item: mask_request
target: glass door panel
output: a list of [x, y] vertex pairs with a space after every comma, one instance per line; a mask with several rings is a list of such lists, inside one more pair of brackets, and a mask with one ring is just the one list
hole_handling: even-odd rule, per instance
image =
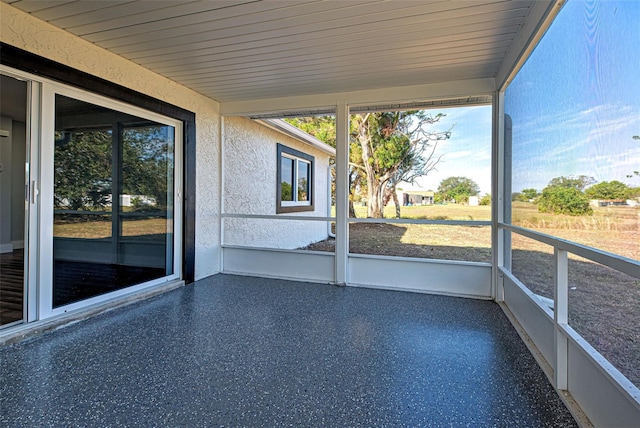
[[23, 321], [26, 316], [26, 304], [25, 293], [27, 281], [27, 258], [24, 253], [28, 244], [26, 237], [25, 220], [28, 215], [28, 207], [26, 201], [28, 177], [27, 172], [27, 111], [28, 89], [27, 82], [4, 75], [0, 75], [0, 146], [0, 327], [12, 325]]
[[53, 213], [53, 280], [52, 307], [55, 308], [174, 274], [173, 204], [174, 180], [175, 127], [87, 102], [55, 94], [55, 119]]

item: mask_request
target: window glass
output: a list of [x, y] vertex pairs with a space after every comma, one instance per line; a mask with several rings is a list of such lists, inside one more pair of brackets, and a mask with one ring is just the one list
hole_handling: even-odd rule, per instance
[[292, 187], [294, 180], [293, 176], [294, 168], [294, 160], [283, 156], [281, 160], [282, 175], [281, 176], [281, 190], [282, 194], [281, 199], [283, 201], [294, 201], [293, 196]]
[[298, 188], [297, 201], [309, 201], [309, 191], [310, 163], [298, 160], [298, 174], [297, 178], [298, 182]]
[[54, 265], [53, 308], [173, 274], [174, 182], [175, 131], [174, 127], [57, 94], [55, 101], [54, 195], [54, 234], [53, 253]]

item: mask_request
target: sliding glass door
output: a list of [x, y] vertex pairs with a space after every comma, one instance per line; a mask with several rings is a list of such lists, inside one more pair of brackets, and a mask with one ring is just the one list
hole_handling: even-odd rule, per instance
[[137, 107], [0, 65], [0, 235], [0, 328], [7, 329], [20, 324], [44, 319], [181, 279], [182, 265], [182, 230], [183, 122]]
[[50, 105], [54, 114], [50, 120], [43, 120], [43, 157], [50, 155], [51, 162], [43, 171], [43, 221], [51, 224], [51, 228], [45, 228], [41, 237], [42, 271], [50, 280], [50, 287], [43, 287], [40, 308], [43, 313], [54, 314], [125, 293], [134, 288], [180, 278], [180, 191], [181, 123], [102, 98], [64, 88], [46, 86], [43, 92], [43, 107]]

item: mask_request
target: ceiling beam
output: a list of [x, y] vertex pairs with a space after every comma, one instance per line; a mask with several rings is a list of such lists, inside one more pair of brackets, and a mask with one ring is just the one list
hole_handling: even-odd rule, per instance
[[220, 113], [225, 116], [256, 116], [269, 113], [323, 110], [332, 109], [339, 103], [345, 103], [350, 106], [373, 106], [383, 104], [397, 104], [448, 99], [471, 96], [490, 95], [495, 91], [495, 80], [491, 78], [485, 78], [441, 83], [383, 88], [379, 89], [301, 96], [261, 99], [220, 103]]

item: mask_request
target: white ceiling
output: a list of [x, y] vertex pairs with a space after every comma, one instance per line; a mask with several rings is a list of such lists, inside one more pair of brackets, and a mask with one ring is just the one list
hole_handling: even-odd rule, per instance
[[222, 103], [244, 102], [249, 100], [336, 93], [477, 79], [504, 78], [521, 56], [524, 48], [551, 7], [552, 2], [479, 0], [463, 1], [295, 0], [127, 1], [64, 1], [3, 0], [13, 6], [180, 83]]

